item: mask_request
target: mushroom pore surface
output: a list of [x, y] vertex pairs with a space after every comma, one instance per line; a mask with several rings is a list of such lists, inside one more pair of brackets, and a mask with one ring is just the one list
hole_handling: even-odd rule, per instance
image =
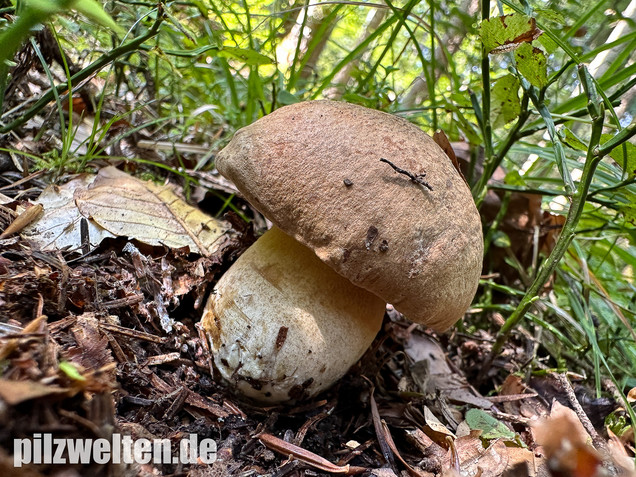
[[216, 368], [242, 395], [264, 402], [280, 402], [308, 397], [332, 385], [357, 361], [372, 342], [380, 328], [386, 304], [374, 295], [352, 284], [318, 259], [313, 252], [275, 227], [257, 240], [230, 268], [219, 280], [203, 314], [202, 322], [210, 340]]
[[[406, 120], [389, 114], [341, 102], [313, 101], [283, 107], [239, 131], [216, 159], [217, 168], [226, 177], [233, 181], [246, 198], [278, 227], [314, 251], [323, 262], [350, 281], [392, 304], [409, 319], [443, 331], [464, 315], [476, 291], [481, 270], [483, 244], [480, 218], [467, 185], [439, 146], [419, 128]], [[432, 190], [397, 172], [380, 158], [386, 159], [415, 176], [423, 174]]]

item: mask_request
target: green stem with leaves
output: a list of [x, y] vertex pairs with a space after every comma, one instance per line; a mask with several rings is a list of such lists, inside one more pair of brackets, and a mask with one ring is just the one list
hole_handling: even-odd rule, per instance
[[510, 149], [516, 142], [519, 139], [522, 128], [530, 116], [528, 105], [529, 100], [528, 95], [524, 93], [521, 103], [521, 111], [514, 126], [507, 136], [501, 147], [496, 154], [494, 154], [489, 162], [485, 163], [483, 172], [473, 189], [473, 195], [479, 207], [486, 194], [489, 180], [498, 166], [499, 166]]
[[[491, 91], [490, 90], [490, 70], [489, 53], [483, 43], [482, 45], [482, 57], [481, 66], [483, 94], [482, 97], [482, 132], [484, 140], [485, 160], [486, 165], [493, 163], [493, 155], [492, 126], [490, 116]], [[478, 187], [472, 192], [479, 207], [485, 196], [486, 188], [480, 179]], [[482, 21], [488, 20], [490, 15], [490, 0], [482, 0]], [[483, 174], [482, 179], [487, 175]]]
[[[579, 69], [579, 76], [589, 99], [588, 104], [588, 111], [593, 121], [592, 132], [584, 165], [581, 179], [575, 191], [571, 197], [571, 203], [564, 226], [557, 242], [547, 259], [543, 262], [535, 279], [526, 292], [520, 303], [503, 325], [493, 346], [489, 362], [493, 361], [495, 356], [500, 352], [510, 333], [524, 317], [529, 308], [539, 297], [541, 289], [555, 270], [558, 264], [568, 249], [576, 233], [576, 229], [585, 205], [594, 173], [600, 161], [612, 149], [604, 145], [599, 149], [599, 145], [605, 116], [603, 102], [597, 93], [591, 77], [585, 66], [581, 65]], [[617, 141], [613, 141], [612, 148], [621, 144], [630, 137], [626, 132]]]

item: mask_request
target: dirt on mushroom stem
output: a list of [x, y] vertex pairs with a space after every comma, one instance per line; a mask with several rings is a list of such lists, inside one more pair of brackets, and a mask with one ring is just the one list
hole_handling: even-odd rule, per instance
[[381, 299], [354, 285], [320, 261], [312, 251], [275, 227], [268, 231], [234, 263], [218, 282], [203, 314], [202, 323], [209, 336], [216, 367], [227, 381], [243, 395], [258, 401], [271, 403], [305, 399], [327, 388], [344, 375], [367, 349], [379, 331], [386, 306]]

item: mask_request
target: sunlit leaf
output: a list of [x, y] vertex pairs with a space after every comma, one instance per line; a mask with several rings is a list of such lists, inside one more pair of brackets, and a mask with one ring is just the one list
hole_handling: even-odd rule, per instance
[[510, 122], [517, 118], [520, 112], [520, 104], [518, 92], [519, 88], [519, 81], [514, 75], [510, 74], [498, 79], [495, 83], [491, 91], [491, 102], [492, 100], [491, 110], [494, 120], [493, 122], [496, 127], [501, 126]]
[[219, 51], [218, 55], [227, 58], [236, 59], [241, 61], [248, 65], [261, 65], [272, 64], [273, 60], [266, 56], [253, 50], [231, 47], [224, 47]]
[[548, 36], [547, 35], [543, 35], [539, 37], [537, 41], [542, 45], [547, 53], [550, 54], [554, 53], [557, 49], [558, 48], [558, 44]]
[[542, 32], [537, 28], [534, 18], [518, 14], [512, 14], [499, 17], [491, 18], [482, 22], [480, 26], [480, 35], [487, 52], [494, 53], [512, 50], [527, 42], [531, 42], [540, 36]]
[[115, 23], [113, 19], [106, 13], [100, 4], [95, 0], [75, 0], [72, 5], [73, 9], [82, 14], [96, 23], [102, 26], [109, 28], [114, 31], [121, 34], [125, 33], [125, 30]]
[[[631, 142], [627, 142], [622, 145], [613, 149], [609, 154], [623, 170], [625, 167], [627, 173], [630, 178], [636, 176], [636, 144]], [[610, 134], [603, 134], [601, 137], [601, 143], [607, 142], [609, 140], [614, 136]], [[624, 155], [626, 151], [627, 156]]]
[[505, 174], [504, 182], [506, 183], [506, 184], [515, 186], [519, 186], [521, 187], [526, 185], [526, 183], [523, 178], [520, 174], [518, 170], [513, 170]]
[[547, 8], [545, 9], [535, 9], [534, 12], [542, 19], [548, 20], [559, 24], [564, 26], [566, 22], [565, 18], [563, 14], [553, 9]]
[[519, 71], [530, 83], [538, 88], [544, 87], [547, 83], [547, 63], [545, 55], [542, 50], [527, 43], [525, 43], [518, 48], [515, 52], [515, 58], [517, 62], [517, 67]]

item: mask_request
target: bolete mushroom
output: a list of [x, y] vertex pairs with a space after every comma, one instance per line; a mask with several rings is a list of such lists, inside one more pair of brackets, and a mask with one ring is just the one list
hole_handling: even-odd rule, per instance
[[243, 394], [263, 402], [280, 402], [310, 396], [332, 385], [357, 361], [371, 343], [380, 328], [386, 301], [411, 320], [442, 332], [463, 316], [476, 291], [481, 268], [483, 249], [480, 218], [467, 185], [439, 146], [418, 127], [396, 116], [342, 102], [316, 101], [288, 105], [238, 131], [216, 160], [218, 171], [236, 184], [247, 200], [275, 224], [231, 266], [218, 282], [204, 310], [202, 323], [210, 338], [216, 368]]

